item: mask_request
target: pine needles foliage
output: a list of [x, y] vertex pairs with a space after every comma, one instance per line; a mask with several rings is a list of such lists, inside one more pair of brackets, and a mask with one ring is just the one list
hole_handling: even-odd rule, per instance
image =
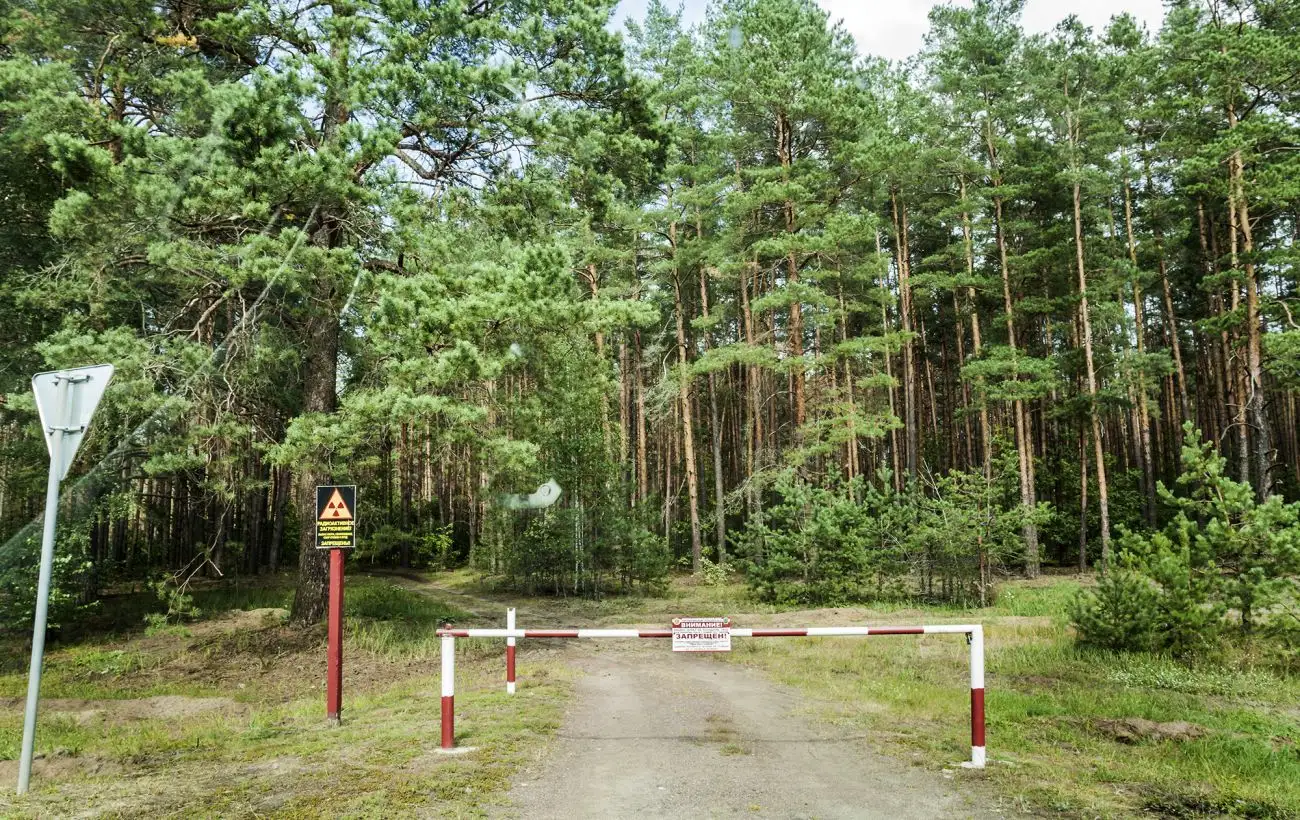
[[1188, 423], [1182, 457], [1181, 494], [1175, 495], [1161, 484], [1160, 495], [1178, 511], [1163, 530], [1147, 533], [1122, 530], [1115, 567], [1105, 573], [1096, 589], [1082, 592], [1071, 614], [1082, 643], [1118, 650], [1154, 650], [1185, 658], [1202, 657], [1215, 651], [1223, 641], [1247, 639], [1259, 634], [1290, 635], [1300, 583], [1300, 504], [1287, 504], [1277, 496], [1258, 502], [1250, 486], [1227, 476], [1226, 460]]

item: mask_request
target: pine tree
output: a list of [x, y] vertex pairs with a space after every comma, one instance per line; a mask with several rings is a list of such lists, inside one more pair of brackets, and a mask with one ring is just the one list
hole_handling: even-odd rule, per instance
[[[950, 96], [958, 117], [974, 124], [973, 149], [980, 155], [987, 199], [991, 203], [994, 259], [1002, 284], [1002, 304], [1008, 356], [1003, 372], [1018, 382], [1022, 371], [1032, 373], [1035, 365], [1024, 361], [1017, 333], [1008, 232], [1008, 177], [1005, 158], [1023, 115], [1019, 17], [1025, 0], [978, 0], [971, 10], [940, 5], [931, 11], [931, 30], [927, 37], [927, 58], [932, 66], [938, 93]], [[1031, 421], [1026, 410], [1025, 393], [1014, 386], [1006, 393], [1011, 402], [1017, 452], [1021, 503], [1028, 509], [1037, 506]], [[1032, 516], [1024, 516], [1025, 565], [1029, 576], [1038, 575], [1039, 551], [1037, 527]]]

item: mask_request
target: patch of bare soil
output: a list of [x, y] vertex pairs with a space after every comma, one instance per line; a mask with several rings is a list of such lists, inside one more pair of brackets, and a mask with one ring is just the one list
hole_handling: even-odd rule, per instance
[[1140, 718], [1127, 718], [1123, 719], [1101, 719], [1091, 722], [1096, 731], [1118, 742], [1126, 744], [1134, 744], [1145, 741], [1188, 741], [1204, 736], [1208, 731], [1203, 727], [1183, 721], [1161, 723]]
[[249, 764], [241, 770], [246, 774], [276, 776], [316, 770], [318, 767], [305, 763], [301, 758], [294, 756], [286, 756]]
[[[32, 765], [33, 778], [38, 782], [48, 780], [58, 781], [76, 777], [89, 777], [113, 775], [123, 772], [122, 766], [117, 763], [94, 756], [84, 756], [74, 755], [60, 750], [51, 755], [37, 754]], [[0, 765], [0, 783], [9, 784], [15, 783], [18, 777], [19, 760], [1, 760]]]
[[179, 646], [172, 644], [162, 661], [137, 674], [134, 684], [151, 686], [176, 685], [233, 690], [248, 694], [250, 699], [266, 702], [281, 702], [301, 695], [309, 689], [317, 676], [312, 673], [318, 665], [322, 668], [319, 677], [323, 681], [324, 655], [320, 630], [302, 630], [274, 624], [250, 629], [223, 629], [199, 631]]
[[195, 624], [189, 631], [196, 636], [206, 633], [246, 631], [278, 626], [286, 622], [289, 614], [288, 610], [283, 608], [260, 608], [249, 610], [232, 610], [218, 617]]
[[578, 681], [575, 701], [551, 747], [516, 776], [503, 817], [553, 818], [562, 805], [565, 818], [815, 817], [820, 818], [990, 818], [1002, 815], [994, 806], [982, 804], [969, 780], [960, 787], [949, 779], [958, 773], [926, 771], [878, 753], [872, 746], [878, 740], [859, 731], [811, 723], [801, 713], [798, 693], [770, 682], [758, 672], [638, 644], [617, 648], [600, 644], [597, 648], [571, 647], [575, 665], [587, 673]]
[[[40, 704], [41, 714], [57, 713], [73, 717], [80, 724], [98, 723], [119, 724], [135, 721], [194, 717], [202, 714], [242, 715], [248, 711], [248, 707], [229, 698], [219, 697], [192, 697], [170, 695], [136, 699], [106, 700], [60, 699], [43, 699]], [[0, 698], [0, 710], [11, 711], [20, 715], [25, 707], [25, 700], [20, 698]]]
[[[151, 671], [160, 682], [173, 680], [237, 691], [239, 699], [268, 703], [281, 703], [323, 692], [326, 660], [324, 629], [277, 625], [258, 629], [222, 633], [205, 639], [192, 641], [187, 649]], [[412, 676], [429, 674], [430, 665], [427, 660], [381, 657], [371, 653], [344, 652], [344, 687], [350, 693], [379, 690]]]

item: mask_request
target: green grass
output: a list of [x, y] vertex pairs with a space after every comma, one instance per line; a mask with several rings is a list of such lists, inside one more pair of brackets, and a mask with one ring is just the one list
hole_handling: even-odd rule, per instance
[[441, 649], [435, 631], [446, 621], [462, 622], [469, 617], [467, 613], [441, 601], [378, 578], [361, 577], [347, 585], [345, 592], [346, 639], [349, 650], [360, 650], [387, 658], [422, 659], [433, 657]]
[[1167, 690], [1200, 695], [1215, 695], [1229, 697], [1252, 697], [1267, 696], [1269, 692], [1280, 685], [1277, 676], [1268, 672], [1219, 666], [1191, 667], [1168, 658], [1147, 656], [1127, 656], [1110, 665], [1106, 678], [1110, 682], [1123, 687]]
[[[662, 598], [587, 600], [526, 599], [483, 591], [462, 574], [432, 576], [482, 600], [450, 597], [406, 579], [358, 576], [347, 581], [344, 723], [331, 728], [322, 717], [323, 631], [297, 631], [270, 620], [222, 614], [228, 609], [262, 609], [289, 601], [285, 580], [203, 589], [206, 619], [169, 633], [112, 632], [51, 646], [43, 696], [87, 700], [43, 712], [37, 749], [51, 755], [52, 772], [37, 775], [34, 797], [20, 802], [0, 788], [0, 816], [61, 815], [95, 809], [126, 816], [184, 816], [200, 804], [206, 814], [282, 817], [406, 815], [423, 812], [476, 817], [499, 805], [510, 776], [557, 728], [573, 675], [557, 658], [530, 658], [529, 684], [512, 698], [501, 692], [500, 641], [458, 640], [458, 743], [479, 747], [466, 758], [436, 754], [438, 733], [437, 625], [481, 622], [497, 606], [518, 605], [534, 627], [574, 624], [665, 623], [674, 614], [728, 614], [753, 624], [977, 621], [986, 625], [989, 769], [957, 772], [1006, 807], [1079, 818], [1137, 816], [1278, 818], [1300, 816], [1300, 682], [1253, 666], [1251, 655], [1194, 668], [1163, 658], [1076, 649], [1064, 613], [1084, 581], [1073, 577], [1005, 584], [993, 605], [980, 611], [906, 604], [792, 613], [752, 603], [740, 584], [711, 587], [679, 579]], [[803, 707], [818, 719], [852, 727], [911, 762], [939, 769], [968, 756], [968, 649], [959, 636], [900, 636], [876, 639], [741, 640], [719, 661], [749, 665], [806, 694]], [[112, 701], [156, 695], [224, 698], [213, 711], [122, 717]], [[1194, 738], [1121, 742], [1109, 722], [1136, 719], [1193, 724]], [[4, 646], [0, 696], [21, 697], [27, 677], [21, 644]], [[16, 757], [22, 718], [16, 708], [0, 719], [0, 755]], [[752, 753], [717, 720], [708, 735], [725, 756]], [[483, 612], [477, 620], [460, 606]]]
[[288, 578], [281, 577], [276, 579], [271, 583], [243, 584], [237, 580], [229, 584], [198, 590], [193, 593], [193, 603], [204, 613], [214, 614], [234, 610], [250, 610], [268, 608], [288, 608], [292, 602], [293, 590]]
[[[1134, 816], [1274, 818], [1300, 816], [1300, 682], [1252, 666], [1250, 656], [1192, 668], [1161, 656], [1109, 654], [1075, 647], [1067, 613], [1089, 578], [1069, 576], [1001, 584], [992, 605], [978, 610], [901, 601], [782, 616], [784, 608], [754, 603], [740, 582], [715, 587], [680, 578], [661, 597], [591, 600], [523, 599], [480, 586], [469, 572], [432, 575], [434, 583], [531, 610], [528, 627], [573, 624], [665, 623], [673, 614], [738, 615], [741, 624], [759, 619], [770, 624], [975, 621], [986, 625], [989, 768], [980, 774], [968, 772], [1006, 806], [1081, 818]], [[735, 642], [733, 651], [719, 660], [752, 666], [807, 694], [807, 706], [818, 718], [863, 729], [907, 759], [935, 767], [951, 765], [969, 755], [968, 649], [959, 635], [868, 639]], [[1193, 723], [1200, 735], [1187, 739], [1120, 742], [1104, 722], [1131, 719]]]
[[[336, 727], [325, 722], [319, 699], [302, 700], [238, 715], [225, 714], [113, 724], [82, 723], [72, 716], [48, 715], [40, 723], [40, 748], [57, 754], [57, 761], [80, 761], [86, 775], [42, 776], [38, 769], [31, 799], [19, 800], [6, 789], [0, 792], [0, 812], [6, 816], [69, 815], [90, 806], [109, 810], [117, 803], [128, 816], [190, 816], [199, 804], [205, 815], [249, 815], [287, 817], [407, 815], [423, 811], [445, 816], [477, 816], [498, 803], [513, 771], [557, 725], [570, 687], [567, 671], [548, 661], [535, 664], [527, 687], [511, 698], [498, 691], [494, 672], [470, 661], [461, 667], [459, 744], [477, 748], [461, 758], [437, 754], [439, 708], [436, 678], [412, 677], [379, 693], [358, 695], [345, 699], [344, 722]], [[0, 751], [13, 758], [21, 732], [20, 716], [0, 720]]]
[[[1300, 683], [1262, 671], [1220, 666], [1190, 668], [1167, 659], [1077, 649], [1056, 606], [1074, 598], [1078, 582], [1061, 580], [1049, 586], [1012, 585], [990, 609], [973, 615], [986, 625], [989, 768], [982, 777], [1010, 803], [1081, 817], [1120, 816], [1152, 812], [1166, 816], [1294, 817], [1300, 815], [1300, 729], [1294, 704], [1300, 702]], [[900, 751], [938, 766], [965, 758], [968, 748], [967, 647], [957, 636], [874, 640], [739, 641], [726, 661], [758, 667], [809, 695], [809, 704], [822, 718], [859, 726]], [[1129, 718], [1195, 724], [1204, 734], [1187, 740], [1142, 739], [1127, 745], [1106, 731], [1104, 721]], [[1053, 616], [1037, 622], [999, 621], [1003, 616]], [[935, 618], [951, 616], [951, 609], [933, 609]]]
[[[343, 816], [386, 817], [425, 813], [443, 816], [480, 816], [501, 802], [511, 775], [556, 728], [571, 687], [572, 673], [555, 659], [530, 659], [529, 685], [510, 698], [501, 691], [500, 642], [458, 641], [458, 744], [478, 749], [460, 758], [439, 755], [439, 688], [434, 631], [443, 620], [466, 618], [456, 607], [380, 579], [360, 576], [348, 582], [343, 723], [334, 727], [325, 721], [321, 678], [324, 656], [322, 630], [296, 631], [274, 619], [231, 619], [222, 609], [260, 609], [288, 601], [286, 585], [204, 590], [207, 618], [188, 625], [186, 632], [109, 632], [52, 648], [47, 661], [38, 736], [39, 761], [30, 797], [18, 800], [7, 787], [0, 789], [0, 816], [65, 816], [93, 810], [116, 816], [186, 817], [201, 805], [203, 815], [290, 817]], [[10, 709], [0, 717], [0, 754], [13, 769], [21, 737], [21, 709]], [[0, 676], [0, 692], [17, 698], [27, 683], [24, 670]], [[156, 695], [181, 696], [141, 703], [132, 699]], [[218, 698], [191, 712], [196, 697]]]
[[989, 614], [1025, 617], [1049, 616], [1065, 618], [1083, 586], [1077, 580], [1059, 579], [1045, 583], [1029, 584], [1017, 583], [1004, 585], [997, 594], [995, 603], [989, 610]]
[[350, 618], [356, 617], [385, 621], [403, 621], [414, 626], [428, 626], [436, 628], [448, 620], [458, 620], [467, 617], [464, 612], [441, 601], [394, 584], [383, 579], [363, 576], [347, 583], [345, 591], [345, 615]]

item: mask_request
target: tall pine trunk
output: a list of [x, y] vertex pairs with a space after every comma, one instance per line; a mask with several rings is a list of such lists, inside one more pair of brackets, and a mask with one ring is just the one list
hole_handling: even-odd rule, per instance
[[[760, 498], [753, 478], [761, 463], [764, 431], [762, 423], [760, 373], [759, 365], [750, 363], [745, 372], [748, 417], [746, 459], [746, 485], [747, 513], [752, 520], [760, 516]], [[753, 282], [756, 297], [758, 285], [758, 266], [756, 262], [750, 262], [741, 269], [740, 287], [742, 314], [746, 344], [752, 349], [756, 348], [756, 333], [748, 283]]]
[[636, 475], [637, 501], [645, 503], [649, 495], [648, 441], [642, 348], [640, 329], [635, 331], [635, 352], [633, 373], [636, 409], [635, 415], [636, 461]]
[[[1235, 406], [1236, 456], [1240, 481], [1252, 485], [1249, 430], [1248, 392], [1246, 370], [1242, 363], [1240, 329], [1234, 329], [1231, 335], [1230, 353], [1224, 355], [1229, 367], [1229, 378], [1234, 395], [1233, 402]], [[1230, 310], [1234, 314], [1240, 309], [1241, 293], [1241, 283], [1238, 278], [1241, 270], [1239, 247], [1240, 235], [1238, 220], [1240, 212], [1236, 205], [1235, 158], [1230, 161], [1230, 181], [1228, 197], [1229, 258], [1234, 277], [1231, 283]]]
[[[296, 499], [301, 527], [299, 542], [299, 575], [292, 607], [292, 619], [299, 624], [313, 624], [322, 620], [326, 612], [328, 585], [328, 552], [316, 548], [314, 523], [316, 519], [316, 486], [332, 483], [332, 477], [317, 466], [301, 468], [297, 474]], [[318, 305], [307, 320], [304, 336], [306, 355], [303, 384], [303, 412], [328, 414], [335, 412], [337, 403], [336, 389], [339, 328], [337, 317], [330, 308], [336, 297], [334, 281], [329, 277], [323, 276], [317, 279], [313, 294]]]
[[1144, 373], [1140, 370], [1144, 363], [1145, 347], [1144, 333], [1145, 329], [1144, 304], [1138, 267], [1138, 257], [1133, 225], [1131, 185], [1126, 173], [1123, 183], [1125, 226], [1128, 252], [1133, 271], [1132, 294], [1134, 310], [1135, 342], [1139, 360], [1139, 369], [1135, 385], [1138, 456], [1145, 499], [1144, 512], [1149, 526], [1156, 527], [1156, 483], [1152, 450], [1150, 419]]
[[[336, 383], [340, 333], [337, 305], [339, 294], [334, 275], [325, 273], [314, 280], [302, 341], [305, 360], [303, 382], [303, 414], [332, 414], [337, 408]], [[301, 524], [299, 558], [299, 575], [291, 612], [293, 620], [300, 624], [314, 624], [322, 620], [326, 612], [328, 587], [328, 553], [315, 547], [315, 486], [332, 482], [332, 477], [319, 467], [309, 466], [298, 471], [296, 499]], [[330, 47], [331, 70], [326, 89], [321, 121], [321, 144], [327, 145], [333, 142], [340, 127], [348, 122], [347, 91], [349, 64], [348, 26], [341, 24], [333, 29]], [[332, 213], [329, 207], [322, 207], [311, 240], [314, 245], [332, 249], [340, 246], [344, 230], [341, 214]], [[355, 10], [348, 4], [331, 5], [331, 13], [338, 17], [351, 16]]]
[[[1013, 403], [1021, 503], [1026, 510], [1033, 510], [1036, 505], [1036, 490], [1034, 485], [1032, 445], [1028, 433], [1024, 400], [1016, 399]], [[1003, 210], [1003, 198], [996, 194], [993, 198], [995, 237], [1003, 289], [1005, 318], [1009, 347], [1014, 355], [1017, 348]], [[1037, 527], [1032, 519], [1027, 519], [1022, 526], [1022, 537], [1024, 541], [1026, 573], [1029, 577], [1037, 577], [1039, 570], [1039, 548]], [[1003, 181], [999, 168], [998, 155], [992, 136], [991, 124], [986, 118], [984, 125], [985, 144], [992, 174], [992, 182], [995, 188], [1001, 188]]]
[[[806, 419], [806, 410], [803, 336], [802, 305], [795, 287], [794, 298], [790, 301], [788, 334], [792, 367], [791, 371], [795, 433], [797, 437]], [[777, 150], [782, 169], [783, 182], [788, 186], [793, 158], [793, 132], [787, 116], [782, 113], [777, 116], [776, 125]], [[799, 279], [799, 267], [795, 251], [791, 248], [786, 255], [787, 287], [797, 286]], [[786, 233], [793, 235], [797, 229], [794, 200], [786, 199], [783, 208]]]
[[906, 217], [905, 206], [900, 207], [896, 190], [891, 190], [890, 195], [894, 224], [895, 256], [899, 279], [899, 316], [904, 337], [902, 349], [903, 363], [903, 381], [904, 429], [906, 444], [906, 468], [908, 481], [916, 481], [918, 465], [918, 426], [916, 400], [917, 382], [912, 335], [910, 264], [907, 242]]
[[1091, 421], [1098, 483], [1098, 496], [1101, 540], [1102, 544], [1101, 564], [1103, 572], [1109, 567], [1110, 547], [1108, 489], [1101, 432], [1100, 409], [1097, 404], [1097, 386], [1088, 298], [1081, 215], [1081, 187], [1076, 178], [1072, 190], [1074, 230], [1078, 284], [1080, 301], [1079, 308], [1085, 355], [1086, 378], [1090, 400], [1089, 412]]
[[701, 570], [702, 541], [699, 511], [699, 493], [693, 424], [692, 404], [690, 398], [690, 379], [684, 311], [680, 278], [681, 274], [677, 266], [676, 222], [670, 224], [670, 242], [673, 248], [674, 262], [673, 279], [676, 321], [676, 336], [679, 365], [679, 376], [678, 381], [683, 455], [687, 485], [693, 573], [697, 573]]
[[[1237, 228], [1241, 231], [1246, 309], [1247, 361], [1246, 408], [1254, 437], [1252, 454], [1256, 493], [1262, 499], [1267, 499], [1272, 493], [1271, 470], [1271, 426], [1265, 408], [1265, 386], [1262, 367], [1262, 348], [1258, 285], [1254, 257], [1253, 229], [1244, 184], [1244, 166], [1241, 151], [1237, 148], [1230, 157], [1229, 163], [1231, 199], [1235, 202]], [[1229, 105], [1227, 110], [1230, 129], [1237, 129], [1238, 121], [1235, 106]]]
[[[1036, 505], [1032, 468], [1032, 446], [1027, 429], [1026, 410], [1022, 399], [1016, 398], [1013, 403], [1013, 411], [1018, 461], [1018, 469], [1021, 503], [1026, 511], [1032, 510]], [[1002, 198], [994, 196], [995, 230], [1003, 287], [1005, 317], [1009, 348], [1015, 353], [1017, 349], [1014, 319], [1014, 309], [1011, 295], [1009, 266], [1003, 225]], [[1039, 570], [1039, 548], [1036, 524], [1031, 519], [1027, 519], [1022, 526], [1022, 537], [1024, 541], [1026, 573], [1030, 578], [1037, 577]]]
[[[723, 470], [722, 435], [718, 402], [716, 374], [711, 370], [708, 375], [708, 385], [711, 439], [713, 460], [716, 552], [719, 565], [726, 563], [726, 536], [725, 491]], [[700, 271], [700, 283], [701, 315], [705, 320], [709, 320], [708, 268], [702, 267]], [[711, 327], [702, 335], [705, 352], [713, 346], [713, 333]]]
[[[983, 375], [976, 378], [975, 398], [979, 402], [982, 467], [986, 478], [991, 477], [992, 463], [992, 454], [990, 416], [986, 399]], [[973, 357], [980, 359], [982, 349], [981, 328], [975, 290], [973, 286], [967, 288], [967, 297], [971, 321]], [[974, 254], [972, 230], [969, 212], [963, 208], [962, 217], [962, 225], [967, 271], [969, 278], [974, 279]], [[962, 202], [966, 202], [966, 183], [963, 177], [960, 181], [960, 191]], [[959, 366], [965, 365], [964, 360]]]

